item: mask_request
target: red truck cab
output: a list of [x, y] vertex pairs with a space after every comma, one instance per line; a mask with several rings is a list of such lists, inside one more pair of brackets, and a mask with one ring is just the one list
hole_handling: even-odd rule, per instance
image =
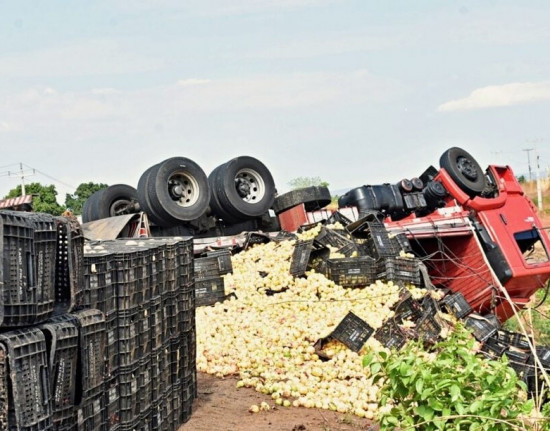
[[[431, 180], [441, 183], [447, 192], [444, 206], [429, 214], [419, 218], [414, 214], [394, 222], [389, 216], [384, 222], [389, 231], [406, 232], [416, 251], [428, 267], [432, 281], [436, 286], [446, 288], [454, 292], [461, 292], [474, 310], [482, 314], [492, 312], [503, 322], [513, 315], [513, 308], [520, 309], [526, 305], [537, 290], [544, 287], [550, 277], [550, 240], [537, 215], [535, 206], [523, 191], [510, 166], [489, 166], [482, 180], [474, 178], [485, 185], [473, 191], [471, 186], [471, 165], [460, 170], [460, 161], [452, 154], [446, 158], [449, 169], [443, 166]], [[457, 153], [461, 157], [472, 157], [463, 151]], [[510, 302], [502, 288], [507, 292]]]

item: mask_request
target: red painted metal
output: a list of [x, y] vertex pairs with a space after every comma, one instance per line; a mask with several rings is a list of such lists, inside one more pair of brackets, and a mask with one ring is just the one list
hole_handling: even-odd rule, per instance
[[304, 204], [300, 204], [278, 214], [280, 225], [282, 230], [289, 232], [294, 232], [301, 226], [308, 223], [308, 217], [305, 208]]

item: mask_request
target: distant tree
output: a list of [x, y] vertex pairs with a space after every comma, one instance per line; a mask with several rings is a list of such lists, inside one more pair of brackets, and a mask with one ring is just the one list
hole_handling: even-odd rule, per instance
[[524, 175], [520, 175], [517, 179], [519, 183], [524, 184], [526, 181], [526, 179]]
[[82, 207], [84, 203], [91, 195], [97, 191], [108, 187], [108, 184], [100, 183], [89, 182], [87, 183], [81, 183], [77, 188], [73, 194], [66, 194], [65, 204], [68, 209], [72, 211], [76, 215], [80, 215], [82, 212]]
[[289, 186], [293, 189], [298, 189], [313, 186], [319, 186], [328, 187], [329, 183], [323, 180], [319, 177], [298, 177], [289, 181]]
[[[60, 215], [65, 211], [65, 207], [57, 203], [56, 196], [58, 194], [54, 185], [43, 185], [39, 183], [31, 183], [25, 186], [25, 193], [28, 195], [33, 195], [32, 207], [34, 212], [48, 213], [54, 215]], [[5, 198], [11, 198], [21, 196], [21, 185], [19, 185], [11, 190]]]

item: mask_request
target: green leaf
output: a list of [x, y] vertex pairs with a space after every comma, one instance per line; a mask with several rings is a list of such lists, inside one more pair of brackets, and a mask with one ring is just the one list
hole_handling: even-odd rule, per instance
[[366, 367], [370, 365], [374, 358], [374, 354], [373, 353], [369, 353], [363, 357], [363, 362], [362, 360], [363, 367]]
[[375, 362], [370, 365], [370, 370], [371, 374], [375, 375], [378, 374], [382, 367], [380, 363], [379, 362]]
[[470, 406], [469, 410], [471, 413], [475, 413], [481, 408], [483, 404], [482, 401], [478, 400], [475, 400]]
[[423, 401], [427, 399], [433, 393], [433, 389], [431, 388], [427, 388], [425, 389], [424, 389], [421, 395], [421, 400]]
[[419, 406], [415, 408], [415, 413], [421, 417], [424, 421], [428, 422], [432, 420], [434, 416], [434, 411], [431, 407], [424, 405], [419, 405]]
[[417, 394], [422, 394], [423, 389], [424, 385], [424, 380], [421, 378], [419, 378], [416, 382], [415, 386]]
[[442, 402], [438, 400], [435, 398], [429, 398], [428, 401], [428, 405], [434, 410], [438, 411], [442, 411], [444, 408], [445, 407]]
[[460, 397], [461, 391], [459, 387], [457, 385], [453, 384], [450, 388], [451, 402], [454, 402]]

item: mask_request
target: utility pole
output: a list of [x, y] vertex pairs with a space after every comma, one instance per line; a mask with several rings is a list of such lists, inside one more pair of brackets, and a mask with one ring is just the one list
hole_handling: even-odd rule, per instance
[[540, 173], [540, 162], [539, 164], [540, 157], [536, 151], [535, 149], [536, 161], [537, 170], [536, 172], [537, 192], [538, 204], [538, 208], [541, 212], [543, 209], [542, 188], [541, 184]]
[[530, 152], [534, 150], [534, 148], [526, 148], [528, 149], [523, 149], [527, 154], [528, 163], [529, 177], [529, 181], [532, 181], [532, 173], [530, 159]]
[[[20, 171], [17, 173], [21, 180], [21, 196], [25, 196], [26, 195], [25, 184], [25, 176], [35, 175], [35, 171], [33, 168], [32, 173], [32, 174], [23, 170], [23, 165], [24, 164], [20, 163]], [[8, 175], [10, 176], [13, 174], [10, 172], [8, 172]]]

